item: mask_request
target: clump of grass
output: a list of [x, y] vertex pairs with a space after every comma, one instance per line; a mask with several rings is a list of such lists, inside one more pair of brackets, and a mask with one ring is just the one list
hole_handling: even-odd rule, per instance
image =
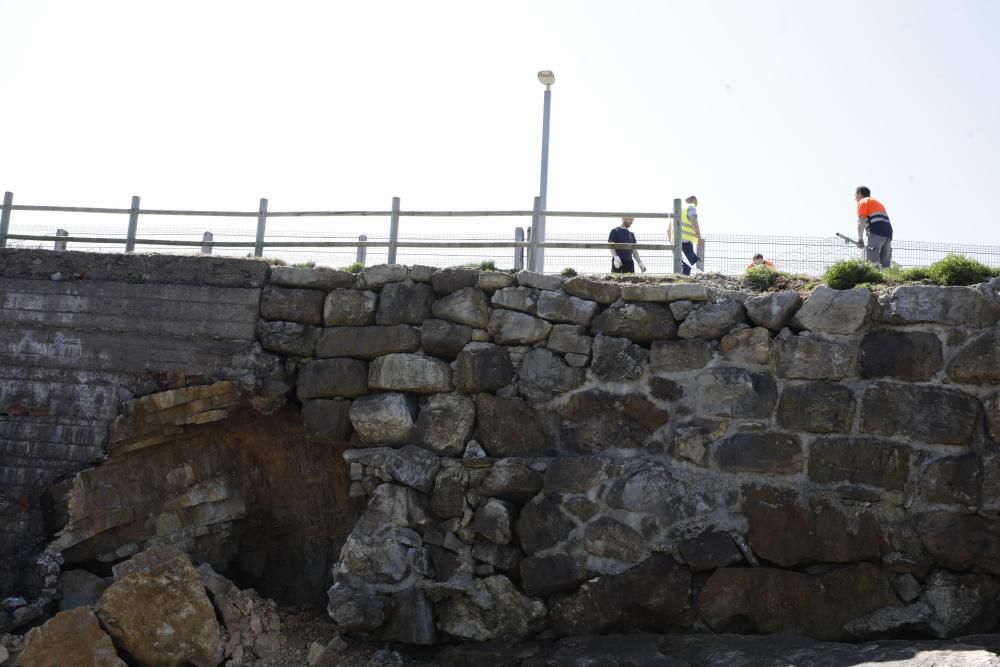
[[295, 268], [300, 268], [311, 269], [316, 268], [316, 261], [307, 261], [305, 262], [298, 263], [291, 265]]
[[744, 282], [759, 291], [765, 291], [773, 287], [784, 274], [771, 267], [764, 265], [757, 265], [747, 269], [743, 277]]
[[1000, 273], [997, 269], [987, 266], [976, 260], [962, 255], [949, 255], [934, 263], [926, 269], [927, 275], [933, 281], [941, 285], [971, 285], [980, 283], [995, 277]]
[[360, 273], [366, 266], [361, 262], [355, 262], [343, 268], [344, 271], [355, 274]]
[[282, 259], [278, 258], [266, 258], [266, 261], [273, 266], [286, 266], [288, 265], [286, 261]]
[[874, 264], [860, 259], [849, 259], [835, 262], [824, 272], [823, 281], [831, 288], [839, 290], [850, 289], [862, 284], [884, 284], [886, 280], [880, 268]]
[[566, 267], [560, 272], [560, 276], [564, 278], [570, 278], [574, 277], [578, 275], [575, 269], [571, 267]]

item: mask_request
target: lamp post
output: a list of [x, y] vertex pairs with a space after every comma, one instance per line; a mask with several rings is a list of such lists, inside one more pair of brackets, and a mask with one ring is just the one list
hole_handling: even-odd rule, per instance
[[[533, 233], [538, 242], [544, 243], [546, 238], [545, 231], [545, 212], [547, 208], [547, 182], [548, 160], [549, 126], [551, 99], [551, 86], [555, 80], [553, 72], [548, 70], [538, 71], [538, 79], [545, 87], [544, 98], [542, 143], [540, 184], [539, 195], [542, 214], [538, 218], [536, 228]], [[536, 257], [535, 268], [537, 272], [544, 272], [544, 248], [538, 248]]]

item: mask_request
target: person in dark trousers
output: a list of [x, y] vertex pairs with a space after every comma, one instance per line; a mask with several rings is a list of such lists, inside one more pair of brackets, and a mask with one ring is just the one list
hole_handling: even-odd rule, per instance
[[[885, 208], [879, 201], [871, 197], [871, 190], [864, 185], [856, 187], [855, 198], [857, 204], [858, 226], [858, 244], [864, 246], [867, 261], [881, 265], [884, 269], [891, 265], [893, 229]], [[867, 232], [868, 239], [866, 243], [862, 235]]]
[[[683, 256], [686, 262], [682, 260], [682, 274], [690, 275], [692, 267], [696, 266], [700, 259], [695, 249], [701, 239], [697, 208], [698, 201], [696, 196], [692, 195], [685, 199], [685, 203], [682, 207], [680, 224]], [[668, 229], [668, 234], [672, 237], [672, 224]]]
[[[612, 273], [635, 273], [635, 262], [639, 265], [641, 271], [645, 272], [646, 268], [640, 258], [637, 250], [610, 249], [612, 260]], [[608, 243], [637, 243], [636, 236], [629, 230], [635, 219], [631, 217], [623, 217], [621, 225], [611, 230], [608, 239]]]

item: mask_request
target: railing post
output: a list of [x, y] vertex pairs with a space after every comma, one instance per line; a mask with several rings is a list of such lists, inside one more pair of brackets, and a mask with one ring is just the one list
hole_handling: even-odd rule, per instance
[[[56, 240], [54, 243], [53, 250], [58, 251], [63, 251], [67, 250], [67, 242], [65, 241]], [[64, 237], [69, 236], [68, 231], [63, 229], [56, 229], [56, 237]]]
[[[514, 247], [514, 268], [517, 272], [523, 270], [524, 266], [524, 248], [520, 246]], [[514, 241], [520, 243], [524, 241], [524, 227], [516, 227], [514, 231]]]
[[702, 271], [704, 271], [705, 249], [705, 240], [700, 238], [696, 247], [695, 251], [699, 258], [699, 260], [697, 263], [697, 268]]
[[0, 213], [0, 247], [6, 247], [7, 238], [9, 227], [10, 216], [13, 197], [13, 193], [7, 190], [4, 195], [2, 210]]
[[390, 223], [387, 264], [396, 264], [400, 205], [400, 197], [393, 197], [392, 202], [392, 207]]
[[[367, 246], [359, 245], [356, 250], [356, 263], [363, 265], [367, 264], [366, 263], [366, 256]], [[367, 235], [363, 234], [358, 237], [359, 243], [366, 243], [368, 239]]]
[[673, 217], [671, 221], [672, 229], [673, 251], [673, 273], [677, 274], [682, 273], [682, 237], [681, 233], [682, 205], [681, 199], [677, 198], [674, 202]]
[[528, 257], [528, 271], [540, 272], [539, 263], [540, 258], [539, 255], [540, 248], [538, 247], [539, 239], [538, 227], [541, 214], [541, 197], [535, 197], [533, 202], [532, 225], [530, 232], [530, 241]]
[[132, 196], [130, 209], [129, 220], [126, 243], [126, 253], [130, 253], [134, 252], [135, 241], [137, 230], [140, 196]]
[[214, 234], [210, 231], [204, 231], [203, 236], [201, 251], [202, 254], [212, 254], [213, 248], [212, 243], [214, 239]]
[[264, 244], [268, 200], [265, 198], [260, 198], [257, 226], [256, 237], [254, 252], [254, 257], [262, 257]]

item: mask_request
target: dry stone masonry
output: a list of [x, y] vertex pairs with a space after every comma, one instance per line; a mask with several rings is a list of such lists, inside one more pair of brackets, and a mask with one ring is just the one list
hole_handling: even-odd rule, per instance
[[[592, 279], [392, 265], [365, 268], [358, 276], [328, 269], [273, 268], [254, 261], [230, 260], [225, 271], [248, 276], [246, 287], [199, 285], [217, 308], [187, 316], [190, 353], [177, 347], [169, 327], [149, 330], [148, 358], [133, 350], [136, 366], [207, 377], [203, 387], [156, 399], [155, 387], [117, 381], [108, 374], [127, 372], [97, 333], [67, 339], [73, 294], [109, 295], [106, 318], [113, 318], [116, 273], [90, 277], [85, 261], [67, 252], [61, 281], [25, 263], [2, 270], [6, 321], [23, 333], [8, 345], [2, 403], [26, 406], [27, 414], [5, 414], [5, 496], [35, 468], [13, 452], [31, 439], [24, 428], [66, 428], [88, 414], [79, 455], [74, 440], [52, 434], [42, 462], [63, 474], [76, 473], [109, 453], [100, 433], [119, 412], [121, 401], [140, 396], [111, 431], [111, 460], [71, 480], [71, 502], [53, 548], [72, 558], [117, 561], [164, 540], [221, 569], [240, 560], [225, 540], [253, 517], [248, 485], [216, 484], [216, 499], [193, 498], [191, 490], [206, 471], [171, 470], [173, 513], [145, 497], [136, 514], [123, 519], [99, 502], [100, 471], [119, 455], [157, 448], [175, 433], [224, 426], [248, 403], [262, 416], [301, 408], [302, 438], [344, 462], [325, 479], [341, 486], [356, 512], [341, 530], [325, 581], [329, 614], [340, 631], [415, 645], [625, 632], [791, 633], [824, 640], [859, 640], [892, 636], [954, 637], [1000, 630], [1000, 280], [973, 287], [910, 286], [875, 294], [866, 289], [749, 295], [716, 291], [701, 283], [617, 284]], [[66, 300], [68, 313], [29, 315], [24, 295], [53, 293]], [[163, 266], [165, 280], [142, 276], [172, 319], [170, 282], [180, 275]], [[58, 344], [68, 353], [34, 371], [14, 364], [29, 347], [55, 359]], [[206, 663], [221, 650], [214, 644], [197, 648]], [[226, 329], [233, 303], [243, 324]], [[85, 385], [101, 386], [99, 406]], [[82, 615], [75, 622], [93, 630], [93, 619]]]

